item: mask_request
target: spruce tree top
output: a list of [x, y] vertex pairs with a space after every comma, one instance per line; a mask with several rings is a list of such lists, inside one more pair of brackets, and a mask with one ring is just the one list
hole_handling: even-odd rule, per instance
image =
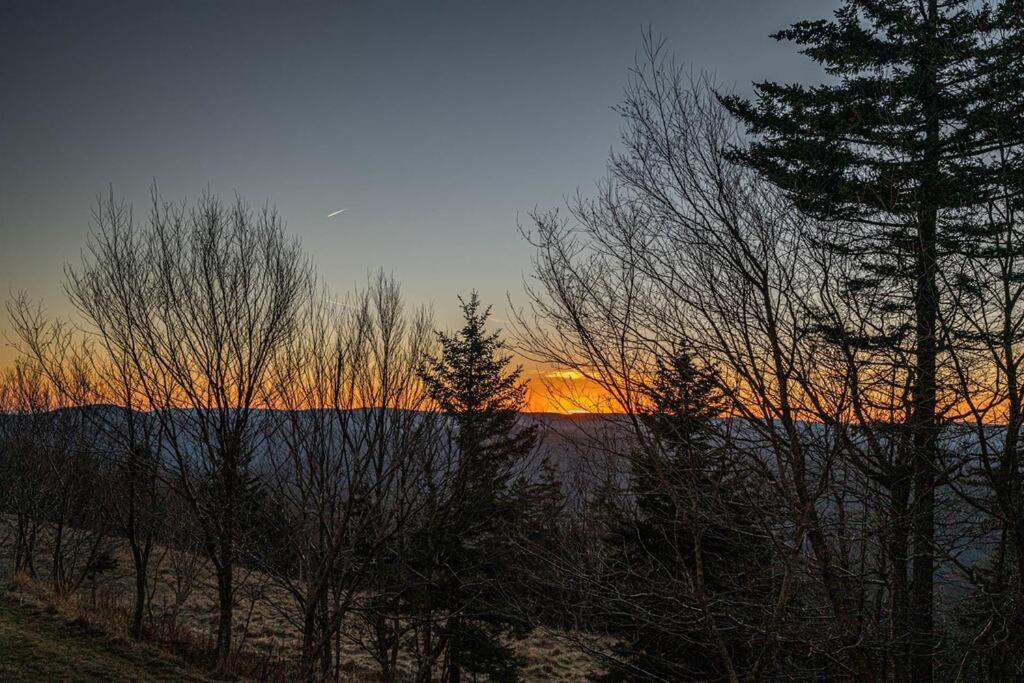
[[772, 36], [797, 43], [805, 54], [823, 66], [829, 77], [825, 84], [813, 86], [767, 82], [756, 84], [756, 101], [724, 96], [723, 102], [747, 127], [754, 140], [739, 156], [787, 193], [801, 210], [820, 219], [872, 221], [883, 232], [878, 236], [899, 239], [900, 228], [916, 225], [922, 205], [955, 210], [978, 206], [999, 195], [1008, 184], [1020, 191], [1021, 159], [999, 160], [999, 153], [1019, 146], [1024, 136], [1024, 31], [1024, 1], [1006, 0], [995, 5], [969, 0], [847, 0], [832, 20], [802, 21]]
[[521, 368], [507, 368], [511, 359], [498, 332], [488, 333], [484, 328], [490, 315], [490, 307], [482, 310], [478, 295], [474, 290], [467, 301], [459, 298], [464, 320], [462, 328], [455, 335], [439, 332], [437, 336], [441, 347], [441, 355], [430, 361], [422, 374], [429, 391], [443, 412], [454, 414], [485, 412], [517, 411], [524, 401], [526, 387], [519, 381]]
[[440, 411], [454, 418], [457, 428], [457, 441], [464, 457], [486, 457], [497, 462], [514, 462], [530, 451], [536, 439], [534, 428], [518, 428], [518, 413], [525, 407], [526, 385], [521, 379], [521, 367], [511, 365], [512, 358], [498, 332], [488, 333], [485, 328], [491, 308], [482, 309], [477, 293], [473, 292], [468, 300], [460, 299], [464, 320], [463, 326], [456, 334], [438, 333], [440, 354], [426, 363], [420, 374], [428, 391]]

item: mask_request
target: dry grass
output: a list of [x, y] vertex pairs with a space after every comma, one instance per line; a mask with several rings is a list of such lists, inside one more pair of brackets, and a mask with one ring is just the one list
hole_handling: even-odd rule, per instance
[[[150, 612], [147, 616], [147, 640], [200, 666], [208, 665], [217, 619], [216, 583], [208, 563], [199, 556], [159, 546], [152, 552]], [[302, 635], [286, 616], [294, 610], [290, 597], [261, 573], [240, 569], [236, 576], [236, 654], [233, 668], [237, 677], [261, 680], [289, 680]], [[118, 638], [126, 638], [134, 590], [130, 556], [120, 543], [115, 552], [118, 567], [99, 582], [70, 595], [56, 596], [43, 580], [14, 576], [12, 586], [19, 595], [49, 609], [69, 621], [85, 621]], [[586, 681], [600, 670], [592, 659], [558, 635], [537, 631], [514, 643], [515, 650], [527, 660], [523, 672], [525, 681]], [[345, 681], [375, 681], [376, 666], [371, 657], [352, 641], [343, 640], [341, 658]], [[411, 679], [413, 663], [407, 658], [400, 662], [400, 669]], [[37, 560], [39, 575], [45, 578], [49, 566], [45, 557]], [[10, 567], [10, 561], [0, 547], [0, 567]]]
[[0, 681], [82, 681], [93, 680], [116, 681], [206, 681], [207, 677], [198, 669], [152, 645], [134, 643], [122, 638], [114, 638], [88, 620], [69, 616], [78, 612], [81, 607], [71, 602], [51, 603], [36, 582], [21, 577], [14, 580], [15, 589], [0, 589]]

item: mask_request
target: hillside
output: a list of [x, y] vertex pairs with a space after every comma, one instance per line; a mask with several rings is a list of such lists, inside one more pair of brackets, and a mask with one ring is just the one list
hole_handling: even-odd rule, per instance
[[207, 679], [180, 662], [152, 648], [115, 640], [82, 621], [69, 622], [54, 613], [20, 601], [8, 592], [0, 592], [0, 681], [202, 681]]

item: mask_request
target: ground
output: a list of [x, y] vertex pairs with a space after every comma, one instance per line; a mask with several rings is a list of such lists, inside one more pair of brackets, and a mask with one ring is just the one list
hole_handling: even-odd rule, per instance
[[[100, 680], [203, 680], [192, 673], [185, 676], [169, 668], [177, 661], [161, 654], [169, 649], [193, 662], [208, 654], [216, 626], [216, 585], [208, 561], [198, 555], [157, 545], [151, 563], [151, 612], [147, 637], [165, 647], [144, 649], [129, 643], [126, 626], [132, 601], [131, 561], [123, 544], [110, 539], [117, 563], [92, 592], [87, 584], [76, 593], [57, 599], [48, 583], [50, 561], [40, 546], [36, 559], [39, 580], [9, 576], [12, 560], [9, 541], [11, 520], [0, 516], [0, 682], [37, 680], [88, 681], [101, 671]], [[293, 599], [262, 573], [240, 568], [237, 574], [236, 646], [243, 652], [236, 674], [242, 678], [265, 679], [268, 671], [281, 671], [281, 663], [294, 659], [301, 643]], [[576, 648], [567, 633], [537, 630], [511, 644], [526, 661], [522, 674], [526, 683], [556, 680], [571, 683], [583, 683], [601, 671], [596, 661]], [[377, 681], [376, 667], [370, 656], [352, 641], [359, 631], [352, 623], [347, 628], [340, 658], [346, 681]], [[412, 661], [405, 651], [398, 661], [402, 681], [413, 677]]]
[[153, 648], [111, 638], [82, 620], [68, 621], [53, 611], [44, 609], [0, 589], [0, 681], [140, 681], [203, 681], [207, 679], [183, 663]]

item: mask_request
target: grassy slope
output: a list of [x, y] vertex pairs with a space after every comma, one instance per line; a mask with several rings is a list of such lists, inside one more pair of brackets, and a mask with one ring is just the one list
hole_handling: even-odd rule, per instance
[[202, 681], [206, 679], [183, 664], [151, 648], [118, 642], [82, 622], [68, 622], [53, 614], [33, 606], [21, 603], [0, 588], [0, 681]]

